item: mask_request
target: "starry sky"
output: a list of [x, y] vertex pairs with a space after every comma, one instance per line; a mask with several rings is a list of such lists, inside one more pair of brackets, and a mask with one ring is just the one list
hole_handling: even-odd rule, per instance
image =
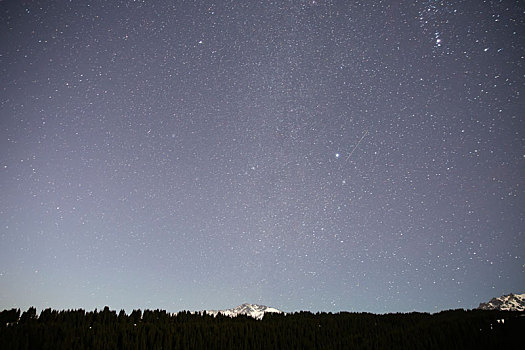
[[392, 312], [425, 311], [477, 307], [479, 303], [509, 292], [525, 292], [525, 187], [524, 54], [525, 4], [520, 1], [443, 0], [359, 1], [319, 0], [247, 1], [8, 1], [0, 1], [0, 308], [85, 308], [193, 310], [230, 308], [244, 302], [259, 303], [283, 310]]

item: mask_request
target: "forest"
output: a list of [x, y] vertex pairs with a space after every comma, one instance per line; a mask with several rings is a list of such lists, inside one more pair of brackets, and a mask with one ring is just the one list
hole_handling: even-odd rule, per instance
[[36, 309], [32, 307], [22, 313], [19, 309], [3, 310], [0, 314], [0, 349], [231, 349], [480, 349], [521, 349], [522, 334], [525, 329], [525, 315], [521, 312], [474, 310], [450, 310], [432, 314], [415, 312], [411, 313], [381, 314], [343, 312], [339, 313], [322, 313], [300, 312], [288, 314], [266, 314], [261, 321], [246, 316], [230, 317], [219, 315], [214, 317], [205, 313], [192, 313], [187, 311], [171, 314], [163, 310], [133, 310], [129, 315], [123, 310], [117, 312], [106, 307], [102, 310], [86, 311], [81, 309], [60, 311], [46, 309], [37, 314]]

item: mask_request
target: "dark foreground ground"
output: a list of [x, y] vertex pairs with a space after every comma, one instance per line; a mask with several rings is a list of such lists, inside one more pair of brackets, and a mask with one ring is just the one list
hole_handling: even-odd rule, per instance
[[20, 315], [20, 310], [7, 310], [0, 313], [0, 349], [310, 349], [525, 349], [525, 314], [515, 312], [471, 310], [450, 310], [431, 315], [422, 313], [376, 315], [365, 313], [317, 313], [302, 312], [286, 315], [267, 315], [260, 321], [245, 317], [230, 318], [222, 316], [194, 315], [187, 312], [171, 315], [162, 310], [148, 311], [135, 310], [129, 316], [123, 311], [118, 313], [107, 308], [101, 311], [87, 312], [83, 310], [55, 311], [48, 308], [37, 315], [35, 309], [31, 308]]

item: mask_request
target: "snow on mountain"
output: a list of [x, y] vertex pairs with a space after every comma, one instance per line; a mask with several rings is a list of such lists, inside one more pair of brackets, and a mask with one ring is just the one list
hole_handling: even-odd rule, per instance
[[254, 318], [259, 320], [262, 319], [265, 313], [284, 313], [280, 310], [262, 305], [253, 304], [245, 303], [243, 304], [231, 309], [221, 310], [210, 310], [206, 311], [207, 314], [215, 316], [218, 314], [220, 314], [231, 317], [235, 317], [239, 315], [246, 315]]
[[487, 310], [493, 310], [516, 311], [525, 311], [525, 294], [511, 294], [491, 299], [488, 303], [480, 303], [478, 309]]

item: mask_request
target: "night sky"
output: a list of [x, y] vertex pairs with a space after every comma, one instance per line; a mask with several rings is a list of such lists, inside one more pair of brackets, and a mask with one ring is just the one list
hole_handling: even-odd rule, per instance
[[471, 308], [498, 295], [525, 292], [525, 87], [525, 4], [521, 1], [437, 0], [367, 1], [310, 0], [260, 1], [21, 1], [0, 1], [0, 308], [85, 308], [193, 310], [230, 308], [245, 302], [266, 304], [282, 310], [398, 312]]

